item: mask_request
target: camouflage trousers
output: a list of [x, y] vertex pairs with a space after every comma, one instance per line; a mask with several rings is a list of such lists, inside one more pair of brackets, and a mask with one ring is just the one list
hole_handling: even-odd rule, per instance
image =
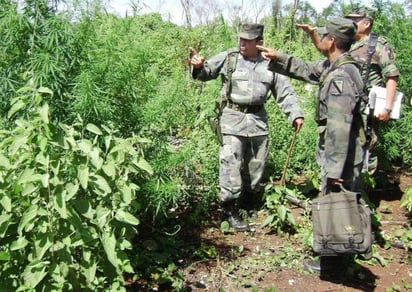
[[[363, 162], [359, 163], [360, 164], [350, 166], [346, 165], [341, 176], [343, 180], [342, 186], [347, 190], [354, 192], [361, 192], [361, 174], [363, 166]], [[316, 160], [321, 169], [321, 183], [320, 190], [323, 195], [328, 194], [332, 190], [336, 190], [336, 186], [328, 185], [328, 176], [324, 167], [325, 156], [322, 148], [318, 146], [316, 157]]]
[[240, 197], [244, 189], [247, 189], [253, 191], [260, 187], [260, 183], [265, 169], [268, 155], [268, 136], [245, 137], [230, 135], [223, 135], [223, 145], [220, 147], [219, 160], [220, 167], [219, 172], [220, 194], [223, 202], [231, 201]]

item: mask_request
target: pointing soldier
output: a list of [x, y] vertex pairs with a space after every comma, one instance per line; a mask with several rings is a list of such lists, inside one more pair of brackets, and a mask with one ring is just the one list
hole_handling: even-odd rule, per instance
[[[374, 85], [386, 88], [386, 104], [383, 110], [379, 112], [375, 112], [375, 117], [371, 118], [380, 121], [388, 121], [393, 107], [397, 86], [397, 81], [400, 74], [395, 62], [395, 56], [390, 46], [384, 38], [373, 33], [372, 31], [375, 15], [373, 10], [366, 7], [357, 7], [344, 17], [354, 21], [357, 25], [357, 31], [355, 37], [356, 42], [351, 46], [350, 53], [360, 65], [362, 77], [365, 84], [366, 94], [369, 94], [370, 89]], [[376, 171], [377, 165], [377, 156], [373, 152], [374, 145], [377, 143], [376, 129], [372, 129], [369, 145], [370, 153], [364, 165], [364, 172], [369, 171], [370, 175]], [[319, 49], [320, 40], [319, 36], [316, 32], [316, 28], [306, 24], [298, 24], [297, 26], [304, 30], [311, 38], [315, 46]], [[372, 120], [372, 127], [376, 125]]]
[[[318, 127], [318, 140], [316, 157], [321, 169], [322, 180], [320, 192], [324, 195], [338, 191], [343, 187], [349, 191], [360, 192], [360, 177], [365, 151], [365, 136], [361, 113], [366, 104], [364, 100], [363, 81], [355, 60], [350, 56], [348, 52], [354, 40], [356, 29], [356, 24], [348, 19], [337, 17], [331, 17], [326, 26], [317, 30], [320, 35], [319, 50], [328, 59], [311, 63], [306, 62], [298, 58], [279, 52], [275, 49], [258, 46], [264, 58], [270, 59], [269, 70], [303, 81], [319, 85], [319, 90], [317, 103], [316, 120]], [[310, 262], [309, 269], [323, 269], [322, 265], [331, 257], [321, 257], [321, 262]]]
[[[268, 97], [268, 93], [272, 92], [280, 109], [286, 114], [297, 132], [303, 123], [303, 113], [298, 104], [296, 94], [286, 77], [272, 72], [267, 69], [269, 61], [263, 59], [256, 45], [263, 45], [263, 36], [264, 26], [259, 24], [244, 24], [239, 34], [239, 47], [232, 50], [219, 53], [206, 61], [195, 49], [190, 48], [192, 57], [190, 61], [193, 78], [202, 81], [208, 81], [222, 76], [222, 85], [221, 94], [224, 104], [220, 119], [220, 130], [223, 136], [219, 154], [219, 174], [220, 194], [225, 218], [233, 228], [239, 231], [249, 230], [249, 225], [238, 216], [238, 199], [247, 196], [256, 196], [261, 194], [262, 188], [261, 182], [268, 156], [268, 117], [264, 106]], [[229, 68], [229, 54], [235, 56], [235, 68]]]

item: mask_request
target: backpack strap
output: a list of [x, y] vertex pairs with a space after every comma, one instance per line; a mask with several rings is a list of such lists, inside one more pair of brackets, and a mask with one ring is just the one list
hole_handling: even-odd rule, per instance
[[216, 101], [215, 108], [215, 112], [219, 118], [222, 114], [223, 110], [226, 106], [230, 98], [231, 88], [232, 75], [233, 73], [236, 69], [237, 62], [239, 54], [239, 48], [234, 47], [236, 48], [231, 48], [227, 50], [227, 54], [225, 62], [226, 68], [226, 74], [222, 76], [222, 83], [225, 84], [226, 88], [225, 94], [220, 96]]
[[371, 33], [370, 36], [368, 44], [367, 53], [366, 69], [364, 79], [365, 88], [368, 88], [369, 79], [369, 75], [371, 66], [372, 55], [375, 53], [378, 39], [378, 35], [375, 33]]
[[227, 50], [227, 55], [225, 61], [226, 69], [226, 73], [224, 76], [222, 73], [222, 82], [226, 87], [225, 94], [216, 99], [215, 104], [215, 110], [216, 117], [208, 117], [207, 119], [221, 146], [223, 146], [223, 135], [221, 131], [220, 119], [224, 109], [227, 105], [230, 98], [231, 89], [232, 73], [236, 70], [237, 61], [239, 53], [239, 48], [232, 48]]
[[350, 55], [343, 55], [345, 56], [338, 58], [327, 71], [327, 74], [325, 71], [324, 73], [321, 77], [319, 81], [320, 86], [322, 86], [325, 81], [325, 79], [331, 72], [335, 70], [339, 67], [344, 64], [351, 63], [355, 64], [359, 69], [359, 65], [355, 59]]
[[227, 50], [226, 65], [226, 71], [227, 69], [226, 76], [226, 96], [222, 98], [226, 99], [224, 100], [229, 100], [231, 91], [231, 83], [232, 75], [236, 68], [239, 52], [239, 48], [231, 48]]
[[[365, 122], [365, 117], [363, 116], [364, 108], [367, 105], [368, 101], [368, 97], [365, 91], [365, 84], [364, 86], [361, 95], [356, 105], [355, 112], [357, 113], [354, 120], [355, 126], [358, 132], [362, 144], [365, 144], [367, 141], [367, 122]], [[353, 64], [359, 69], [359, 65], [353, 57], [349, 55], [345, 55], [344, 57], [338, 60], [337, 61], [335, 65], [335, 69], [344, 64], [352, 63]], [[346, 72], [349, 73], [350, 75], [350, 72]], [[368, 116], [367, 119], [369, 118]]]
[[355, 64], [358, 68], [358, 64], [356, 60], [350, 55], [346, 55], [341, 58], [340, 58], [334, 63], [334, 67], [331, 71], [341, 66], [342, 65], [350, 63]]

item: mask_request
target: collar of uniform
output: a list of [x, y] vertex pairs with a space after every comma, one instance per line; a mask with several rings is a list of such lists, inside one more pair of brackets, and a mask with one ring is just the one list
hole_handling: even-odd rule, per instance
[[368, 36], [367, 36], [361, 40], [355, 42], [352, 46], [350, 51], [352, 51], [358, 48], [363, 46], [367, 46], [370, 38], [369, 34]]

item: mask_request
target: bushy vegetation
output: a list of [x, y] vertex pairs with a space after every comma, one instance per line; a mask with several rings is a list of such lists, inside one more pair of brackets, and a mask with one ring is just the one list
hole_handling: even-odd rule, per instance
[[[241, 20], [229, 24], [222, 16], [207, 24], [185, 28], [164, 20], [157, 13], [119, 17], [105, 13], [97, 0], [91, 10], [76, 5], [70, 13], [62, 13], [46, 0], [26, 0], [17, 5], [16, 1], [2, 1], [0, 7], [0, 107], [2, 113], [0, 139], [0, 282], [7, 288], [45, 291], [56, 290], [122, 290], [125, 276], [172, 283], [178, 288], [182, 283], [173, 260], [184, 251], [178, 230], [199, 228], [216, 208], [217, 194], [217, 160], [218, 146], [206, 121], [206, 116], [213, 114], [214, 102], [219, 90], [219, 80], [203, 84], [192, 80], [186, 61], [189, 46], [196, 48], [206, 57], [237, 45], [237, 33]], [[401, 5], [376, 1], [379, 12], [375, 28], [394, 46], [402, 76], [398, 87], [405, 95], [401, 119], [388, 124], [381, 136], [380, 151], [387, 160], [408, 168], [412, 167], [412, 112], [410, 108], [411, 85], [411, 20]], [[297, 22], [321, 23], [324, 18], [306, 4], [296, 10], [286, 9], [260, 20], [266, 25], [265, 43], [309, 61], [323, 58], [312, 46], [309, 37], [293, 26]], [[316, 88], [292, 81], [300, 97], [300, 103], [306, 114], [305, 126], [298, 135], [287, 173], [288, 180], [301, 175], [316, 181], [317, 167], [313, 156], [316, 140], [316, 128], [313, 117]], [[279, 180], [294, 130], [270, 98], [267, 106], [270, 116], [270, 158], [266, 178], [267, 182]], [[282, 216], [273, 215], [266, 223], [276, 230], [295, 224], [275, 192], [267, 191], [267, 206], [275, 206]], [[341, 14], [350, 8], [342, 4], [325, 9], [324, 13]]]

